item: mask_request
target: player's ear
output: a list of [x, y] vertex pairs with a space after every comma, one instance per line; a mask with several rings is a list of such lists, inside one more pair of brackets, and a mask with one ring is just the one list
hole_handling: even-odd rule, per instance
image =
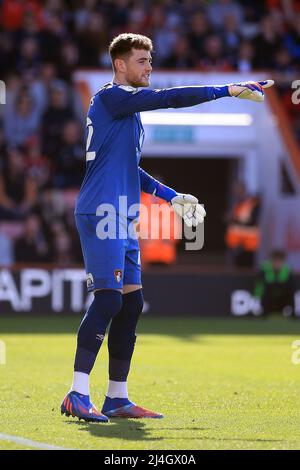
[[114, 62], [115, 70], [118, 72], [126, 72], [126, 64], [124, 60], [120, 58], [116, 58]]

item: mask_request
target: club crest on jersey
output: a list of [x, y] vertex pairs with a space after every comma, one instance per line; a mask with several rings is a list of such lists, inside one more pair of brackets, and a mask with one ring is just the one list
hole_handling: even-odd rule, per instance
[[115, 277], [118, 283], [120, 283], [122, 279], [122, 270], [118, 269], [117, 268], [114, 272]]
[[94, 285], [94, 281], [93, 276], [90, 272], [89, 274], [88, 272], [86, 280], [87, 284], [87, 287], [88, 289], [93, 287]]

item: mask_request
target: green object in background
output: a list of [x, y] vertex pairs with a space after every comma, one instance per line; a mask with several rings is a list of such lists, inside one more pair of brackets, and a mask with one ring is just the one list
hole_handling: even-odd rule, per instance
[[263, 275], [263, 279], [259, 279], [256, 283], [254, 291], [254, 297], [261, 299], [265, 291], [265, 287], [267, 284], [271, 284], [275, 283], [282, 284], [288, 281], [291, 274], [291, 270], [289, 266], [285, 264], [282, 266], [279, 272], [276, 272], [273, 268], [271, 261], [267, 261], [262, 263], [261, 268], [261, 272]]
[[288, 265], [284, 264], [278, 273], [275, 272], [273, 268], [272, 263], [268, 261], [267, 261], [262, 264], [262, 269], [265, 275], [266, 282], [269, 283], [277, 282], [282, 283], [287, 282], [290, 275], [291, 271]]

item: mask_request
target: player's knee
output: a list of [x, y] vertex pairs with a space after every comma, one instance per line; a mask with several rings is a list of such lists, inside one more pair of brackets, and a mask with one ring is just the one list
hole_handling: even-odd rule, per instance
[[121, 292], [117, 290], [111, 289], [104, 289], [95, 291], [94, 295], [94, 299], [92, 304], [94, 308], [92, 313], [103, 318], [106, 317], [109, 322], [121, 309], [123, 301]]
[[95, 292], [94, 299], [88, 310], [88, 311], [81, 323], [78, 333], [78, 344], [82, 347], [93, 350], [98, 349], [98, 345], [102, 343], [107, 327], [109, 323], [121, 309], [122, 305], [122, 294], [116, 290], [100, 290]]
[[139, 317], [142, 312], [144, 303], [142, 289], [138, 289], [138, 290], [123, 295], [123, 299], [122, 314], [124, 311], [124, 316], [126, 316], [130, 322], [130, 319], [135, 319]]
[[[134, 332], [139, 318], [142, 312], [144, 302], [143, 298], [142, 289], [140, 289], [123, 295], [123, 303], [122, 308], [119, 314], [115, 317], [114, 323], [119, 324], [119, 328], [125, 332]], [[123, 328], [120, 328], [121, 324]]]
[[110, 329], [108, 340], [108, 345], [110, 353], [114, 358], [129, 359], [132, 355], [136, 340], [136, 336], [135, 332], [137, 323], [143, 309], [143, 296], [142, 291], [140, 288], [139, 290], [123, 295], [123, 304], [122, 309], [119, 313], [113, 320]]

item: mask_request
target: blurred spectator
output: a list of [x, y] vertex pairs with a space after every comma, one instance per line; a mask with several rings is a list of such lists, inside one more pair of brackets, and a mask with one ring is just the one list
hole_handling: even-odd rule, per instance
[[204, 47], [204, 57], [199, 61], [198, 65], [200, 70], [209, 72], [210, 71], [214, 71], [216, 70], [225, 72], [226, 71], [230, 71], [232, 68], [229, 61], [224, 54], [223, 44], [221, 38], [217, 35], [211, 35], [205, 40]]
[[284, 251], [280, 250], [273, 250], [269, 261], [265, 261], [261, 266], [256, 283], [254, 294], [256, 298], [260, 300], [262, 309], [262, 314], [266, 316], [271, 313], [280, 312], [286, 316], [291, 316], [294, 312], [294, 297], [295, 289], [292, 271], [286, 262], [286, 255]]
[[226, 217], [226, 221], [228, 225], [225, 238], [228, 251], [228, 262], [231, 266], [248, 267], [254, 267], [255, 255], [259, 247], [260, 241], [259, 212], [260, 214], [260, 201], [257, 196], [248, 194], [245, 185], [238, 181], [234, 186], [234, 199], [232, 207]]
[[9, 73], [13, 71], [14, 67], [15, 59], [16, 52], [12, 34], [4, 31], [0, 31], [0, 61], [1, 79], [5, 79]]
[[139, 2], [135, 2], [129, 10], [128, 22], [126, 27], [128, 31], [132, 31], [134, 33], [139, 34], [143, 34], [145, 30], [145, 16], [146, 16], [144, 8]]
[[18, 70], [21, 74], [29, 72], [34, 75], [37, 75], [41, 60], [40, 56], [39, 45], [38, 41], [32, 37], [28, 37], [23, 40], [21, 44], [19, 57], [18, 62]]
[[0, 177], [0, 219], [16, 219], [21, 218], [30, 211], [31, 208], [36, 204], [37, 198], [37, 187], [34, 179], [29, 176], [25, 173], [25, 156], [21, 149], [13, 148], [8, 151], [7, 157], [2, 165]]
[[53, 238], [53, 245], [54, 255], [53, 260], [56, 264], [61, 265], [69, 265], [72, 261], [72, 249], [71, 238], [66, 229], [63, 223], [59, 221], [55, 221], [51, 227]]
[[150, 15], [148, 28], [154, 44], [155, 44], [155, 52], [154, 57], [155, 65], [159, 66], [163, 63], [166, 58], [172, 54], [173, 48], [179, 36], [176, 26], [167, 27], [166, 22], [166, 17], [165, 12], [163, 6], [156, 4], [158, 5], [154, 5]]
[[65, 41], [62, 47], [59, 60], [59, 65], [58, 69], [59, 71], [59, 77], [64, 80], [69, 82], [72, 78], [73, 73], [78, 65], [79, 61], [79, 52], [77, 47], [75, 43], [70, 41]]
[[116, 0], [111, 6], [109, 13], [110, 23], [110, 27], [112, 28], [112, 32], [113, 36], [119, 34], [122, 30], [122, 33], [128, 24], [130, 8], [130, 0]]
[[47, 107], [49, 103], [49, 98], [51, 89], [55, 84], [57, 80], [57, 70], [55, 65], [51, 63], [47, 63], [42, 64], [39, 70], [39, 75], [33, 77], [28, 76], [24, 77], [24, 81], [26, 77], [27, 86], [30, 91], [30, 93], [33, 98], [35, 103], [35, 107], [38, 111], [41, 119], [41, 117]]
[[60, 50], [60, 46], [63, 42], [66, 36], [66, 30], [63, 19], [59, 14], [51, 13], [48, 12], [46, 19], [46, 24], [45, 28], [41, 33], [41, 49], [43, 52], [43, 60], [57, 64], [59, 62]]
[[55, 187], [64, 189], [72, 187], [80, 187], [84, 175], [85, 163], [85, 149], [81, 127], [76, 120], [69, 120], [63, 127], [61, 143], [60, 147], [55, 157], [55, 170], [54, 185]]
[[177, 41], [170, 56], [167, 57], [162, 64], [165, 68], [179, 68], [183, 69], [190, 68], [194, 67], [195, 64], [193, 60], [189, 43], [186, 37], [182, 36]]
[[245, 23], [251, 25], [255, 27], [255, 26], [259, 21], [268, 11], [268, 5], [266, 5], [267, 2], [259, 0], [243, 0], [242, 6], [243, 8], [243, 19], [244, 19], [242, 27], [244, 31]]
[[73, 256], [72, 251], [72, 247], [70, 235], [66, 231], [62, 231], [57, 234], [57, 235], [54, 241], [55, 257], [55, 262], [60, 265], [64, 265], [72, 263]]
[[300, 59], [300, 11], [293, 19], [291, 28], [288, 32], [283, 39], [284, 39], [284, 43], [290, 54], [292, 58], [299, 61]]
[[38, 186], [38, 191], [42, 188], [48, 183], [50, 179], [51, 173], [50, 163], [46, 156], [42, 154], [39, 140], [36, 136], [28, 140], [26, 148], [26, 162], [27, 172], [28, 176], [34, 180], [36, 185]]
[[51, 87], [49, 104], [42, 118], [42, 146], [43, 152], [51, 158], [55, 158], [59, 150], [61, 142], [61, 130], [66, 122], [74, 117], [74, 113], [68, 102], [68, 91], [64, 83], [60, 81], [56, 81]]
[[2, 166], [6, 157], [6, 142], [4, 134], [3, 123], [0, 119], [0, 171], [2, 170]]
[[46, 0], [45, 5], [47, 15], [53, 14], [60, 15], [63, 17], [64, 17], [65, 9], [64, 1], [62, 0]]
[[240, 45], [238, 52], [237, 58], [235, 63], [235, 67], [238, 71], [243, 72], [248, 72], [253, 70], [253, 61], [255, 52], [251, 42], [247, 41], [243, 41]]
[[74, 22], [74, 26], [75, 32], [79, 34], [88, 27], [89, 22], [94, 12], [96, 12], [96, 11], [98, 0], [86, 0], [84, 3], [80, 2], [76, 2], [78, 3], [77, 7], [74, 11], [73, 18]]
[[274, 55], [277, 49], [281, 46], [281, 42], [279, 37], [274, 27], [273, 21], [270, 15], [264, 17], [260, 23], [260, 32], [253, 41], [254, 51], [255, 49], [254, 66], [256, 68], [269, 69], [273, 67], [274, 61]]
[[276, 84], [282, 89], [286, 87], [290, 89], [292, 80], [297, 76], [297, 69], [293, 62], [292, 58], [287, 48], [281, 47], [275, 52], [274, 57], [274, 63], [273, 65], [274, 69], [273, 76], [276, 81]]
[[32, 38], [37, 40], [38, 42], [40, 39], [40, 31], [43, 27], [44, 26], [41, 17], [38, 20], [38, 18], [31, 10], [27, 10], [23, 16], [22, 27], [17, 31], [16, 36], [17, 42], [20, 43], [26, 38]]
[[13, 248], [13, 244], [11, 240], [3, 233], [2, 234], [0, 229], [0, 266], [9, 266], [13, 264], [14, 260]]
[[208, 16], [211, 23], [216, 29], [221, 29], [225, 22], [225, 18], [229, 16], [235, 17], [236, 24], [243, 24], [243, 9], [241, 5], [237, 2], [230, 0], [216, 0], [213, 2], [211, 2], [207, 9]]
[[224, 48], [226, 52], [231, 59], [233, 61], [240, 44], [241, 40], [241, 34], [239, 29], [239, 25], [236, 15], [232, 14], [225, 15], [224, 25], [222, 29], [222, 35], [224, 43]]
[[13, 31], [17, 30], [21, 28], [23, 19], [24, 11], [24, 2], [19, 0], [3, 0], [2, 11], [2, 23], [7, 31]]
[[31, 95], [25, 88], [18, 93], [13, 103], [7, 103], [7, 108], [4, 117], [5, 135], [8, 145], [20, 145], [25, 144], [28, 139], [36, 134], [39, 128], [40, 118], [39, 109], [35, 105]]
[[73, 207], [72, 206], [72, 210], [68, 212], [65, 221], [66, 219], [67, 225], [67, 231], [70, 239], [71, 247], [71, 258], [74, 263], [78, 263], [78, 264], [82, 263], [82, 252], [78, 233], [75, 222], [74, 213]]
[[75, 226], [74, 211], [74, 205], [77, 191], [73, 192], [69, 191], [70, 201], [67, 203], [66, 192], [54, 189], [49, 185], [42, 189], [38, 203], [38, 211], [42, 220], [45, 233], [45, 237], [50, 247], [51, 257], [51, 261], [63, 264], [78, 263], [82, 263], [82, 254], [78, 234]]
[[53, 189], [53, 185], [49, 183], [49, 184], [42, 188], [39, 194], [38, 206], [39, 212], [43, 219], [43, 221], [49, 228], [54, 221], [65, 217], [65, 205], [63, 195], [60, 190]]
[[32, 213], [27, 216], [24, 222], [24, 232], [23, 236], [18, 239], [15, 244], [14, 251], [15, 249], [15, 262], [26, 262], [31, 263], [46, 262], [51, 260], [50, 255], [50, 249], [43, 232], [41, 223], [40, 219], [37, 214]]
[[84, 67], [97, 67], [99, 64], [99, 59], [101, 55], [106, 48], [108, 41], [105, 19], [103, 17], [99, 12], [92, 11], [88, 13], [87, 21], [84, 28], [82, 26], [80, 32], [77, 36], [78, 43], [80, 44], [80, 65]]
[[2, 113], [3, 119], [2, 117], [3, 126], [5, 118], [9, 118], [9, 114], [14, 111], [15, 108], [16, 98], [20, 91], [24, 86], [23, 82], [16, 72], [9, 72], [6, 77], [6, 106], [0, 106], [0, 113]]
[[38, 20], [40, 20], [42, 15], [42, 9], [41, 2], [37, 0], [2, 0], [2, 23], [5, 29], [9, 31], [17, 31], [22, 27], [25, 15], [29, 13], [34, 16]]
[[206, 15], [198, 11], [191, 19], [191, 23], [189, 26], [188, 41], [189, 39], [189, 47], [192, 54], [194, 54], [194, 61], [200, 60], [203, 55], [204, 51], [203, 50], [203, 45], [206, 39], [212, 32], [211, 26], [208, 20]]

